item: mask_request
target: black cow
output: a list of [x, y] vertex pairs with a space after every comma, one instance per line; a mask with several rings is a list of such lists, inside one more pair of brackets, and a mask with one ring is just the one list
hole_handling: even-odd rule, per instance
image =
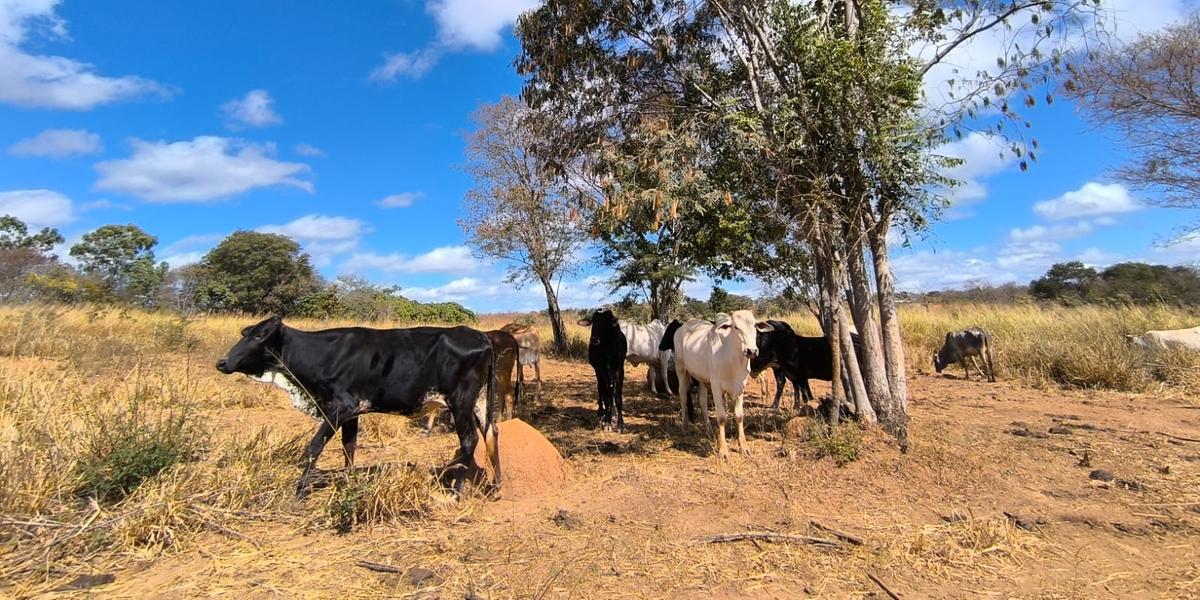
[[[497, 429], [494, 424], [495, 394], [495, 354], [486, 334], [466, 327], [422, 327], [403, 329], [336, 328], [309, 332], [286, 327], [277, 315], [242, 330], [242, 337], [215, 366], [222, 374], [242, 373], [262, 381], [269, 378], [293, 391], [293, 404], [320, 420], [316, 433], [302, 455], [303, 472], [297, 484], [297, 497], [307, 495], [311, 472], [326, 443], [340, 427], [347, 464], [352, 464], [358, 428], [357, 416], [372, 412], [397, 413], [410, 416], [421, 415], [429, 395], [441, 395], [453, 415], [460, 446], [451, 464], [457, 470], [452, 487], [460, 494], [467, 475], [477, 478], [482, 471], [473, 458], [478, 440], [477, 427], [483, 431], [498, 487], [500, 483]], [[480, 406], [480, 392], [486, 383], [486, 406]]]
[[[958, 363], [963, 367], [965, 378], [970, 379], [967, 363], [968, 358], [980, 373], [981, 377], [986, 376], [989, 382], [995, 382], [995, 371], [991, 352], [992, 338], [991, 334], [981, 329], [976, 328], [966, 330], [947, 333], [942, 348], [933, 356], [933, 360], [936, 372], [941, 373], [949, 364]], [[976, 356], [982, 358], [988, 372], [985, 374], [976, 360]]]
[[[760, 354], [751, 360], [751, 376], [756, 377], [768, 367], [774, 370], [777, 387], [772, 409], [779, 410], [785, 379], [792, 382], [794, 408], [799, 410], [801, 406], [801, 395], [805, 404], [814, 398], [808, 383], [809, 379], [833, 381], [832, 350], [826, 337], [809, 337], [797, 335], [789, 324], [782, 321], [768, 320], [773, 327], [771, 331], [758, 333], [757, 342]], [[852, 334], [852, 343], [861, 362], [861, 344], [857, 334]]]
[[588, 359], [596, 374], [598, 390], [598, 413], [600, 425], [605, 431], [611, 431], [613, 427], [613, 415], [615, 403], [616, 429], [618, 433], [624, 433], [623, 410], [623, 391], [624, 365], [627, 349], [627, 340], [619, 328], [617, 319], [609, 309], [595, 311], [592, 316], [578, 321], [580, 325], [590, 327], [590, 335]]

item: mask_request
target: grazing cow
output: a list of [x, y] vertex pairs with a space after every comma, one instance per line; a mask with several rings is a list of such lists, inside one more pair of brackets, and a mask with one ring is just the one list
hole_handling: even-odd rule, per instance
[[[453, 415], [460, 446], [451, 464], [459, 471], [454, 478], [454, 490], [460, 494], [466, 477], [478, 478], [482, 471], [473, 458], [478, 440], [477, 429], [482, 429], [495, 476], [494, 486], [500, 486], [497, 429], [493, 421], [494, 405], [495, 353], [485, 334], [466, 327], [422, 327], [403, 329], [336, 328], [309, 332], [286, 327], [277, 315], [242, 329], [241, 338], [215, 366], [224, 374], [242, 373], [262, 381], [283, 382], [295, 405], [319, 421], [316, 433], [302, 455], [303, 471], [297, 485], [297, 497], [304, 497], [309, 490], [309, 479], [320, 453], [337, 430], [341, 429], [347, 465], [353, 464], [359, 416], [371, 412], [397, 413], [410, 416], [421, 416], [429, 396], [441, 394]], [[488, 388], [483, 406], [476, 402], [484, 385]]]
[[596, 310], [590, 318], [579, 319], [578, 324], [590, 328], [588, 359], [596, 374], [598, 390], [598, 412], [600, 425], [606, 431], [613, 430], [614, 404], [617, 433], [624, 433], [623, 410], [623, 395], [624, 363], [627, 352], [627, 344], [616, 317], [609, 309]]
[[513, 336], [516, 340], [520, 349], [517, 367], [517, 378], [519, 382], [524, 383], [524, 366], [533, 365], [535, 372], [535, 380], [537, 384], [537, 393], [539, 398], [541, 397], [542, 381], [540, 374], [540, 354], [541, 346], [539, 337], [532, 325], [524, 325], [516, 323], [509, 323], [500, 329]]
[[1127, 335], [1128, 342], [1145, 350], [1153, 351], [1177, 349], [1200, 351], [1200, 327], [1175, 330], [1151, 330], [1142, 335]]
[[618, 324], [626, 339], [627, 345], [626, 360], [636, 366], [642, 364], [648, 364], [647, 383], [651, 392], [656, 394], [665, 395], [669, 393], [668, 383], [660, 374], [665, 373], [665, 363], [668, 357], [668, 352], [658, 349], [667, 327], [660, 321], [655, 319], [646, 325], [639, 325], [628, 321], [618, 320]]
[[725, 434], [726, 409], [725, 404], [726, 394], [733, 400], [735, 419], [737, 423], [739, 449], [744, 455], [749, 451], [745, 441], [743, 396], [745, 385], [750, 371], [749, 360], [758, 354], [757, 331], [768, 331], [773, 328], [768, 323], [756, 321], [750, 310], [738, 310], [731, 314], [719, 313], [713, 323], [693, 318], [674, 331], [673, 344], [676, 355], [676, 367], [681, 389], [681, 420], [685, 428], [689, 422], [683, 383], [693, 377], [699, 382], [700, 416], [708, 428], [707, 409], [709, 387], [712, 391], [718, 420], [718, 454], [723, 459], [728, 458], [729, 452]]
[[[966, 330], [947, 333], [942, 347], [933, 357], [934, 366], [937, 373], [941, 373], [948, 365], [958, 363], [963, 367], [965, 378], [969, 380], [969, 371], [967, 367], [967, 359], [969, 358], [982, 377], [986, 377], [989, 382], [995, 382], [995, 371], [991, 352], [992, 340], [991, 334], [981, 329], [976, 328]], [[980, 356], [984, 361], [988, 371], [985, 375], [975, 358]]]
[[[520, 380], [514, 381], [513, 377], [518, 355], [518, 345], [512, 335], [500, 330], [493, 330], [485, 333], [492, 345], [496, 358], [497, 391], [501, 401], [501, 420], [511, 419], [515, 405], [520, 401]], [[436, 421], [442, 409], [447, 408], [437, 395], [430, 395], [427, 399], [427, 410], [428, 414], [425, 433], [427, 437], [431, 434]]]
[[[760, 332], [757, 339], [759, 350], [758, 356], [751, 361], [751, 376], [756, 377], [767, 368], [773, 368], [776, 381], [776, 393], [771, 410], [779, 410], [785, 380], [792, 381], [794, 409], [800, 410], [802, 404], [813, 401], [813, 395], [807, 380], [814, 379], [833, 381], [832, 350], [831, 345], [825, 337], [798, 336], [787, 322], [770, 320], [772, 331]], [[861, 362], [861, 345], [857, 333], [851, 333], [857, 356]]]

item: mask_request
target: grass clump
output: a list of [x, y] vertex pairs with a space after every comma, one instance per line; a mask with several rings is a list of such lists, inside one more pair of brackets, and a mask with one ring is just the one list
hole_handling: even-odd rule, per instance
[[200, 450], [202, 435], [192, 414], [187, 411], [160, 412], [151, 417], [136, 403], [100, 421], [88, 432], [83, 455], [76, 464], [76, 473], [79, 483], [76, 493], [81, 496], [91, 496], [102, 502], [111, 503], [119, 502], [132, 494], [143, 482], [180, 463], [193, 460]]
[[858, 425], [851, 423], [842, 423], [831, 431], [824, 423], [814, 422], [808, 428], [807, 442], [815, 450], [817, 459], [828, 457], [832, 458], [838, 466], [843, 466], [857, 460], [860, 456], [862, 445], [862, 437]]
[[395, 466], [387, 465], [376, 469], [351, 471], [338, 474], [335, 478], [333, 492], [328, 498], [325, 508], [326, 525], [341, 533], [348, 533], [364, 524], [395, 521], [404, 518], [420, 517], [429, 513], [433, 507], [438, 485], [431, 474], [408, 466]]

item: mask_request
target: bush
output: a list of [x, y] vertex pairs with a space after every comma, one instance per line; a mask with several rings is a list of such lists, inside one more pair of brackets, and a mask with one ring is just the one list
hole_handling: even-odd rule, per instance
[[201, 445], [201, 432], [192, 414], [187, 411], [160, 413], [151, 419], [136, 403], [105, 422], [97, 422], [90, 431], [84, 449], [85, 453], [76, 465], [76, 473], [79, 483], [76, 493], [82, 496], [91, 496], [105, 503], [115, 503], [131, 495], [141, 483], [178, 463], [194, 460]]
[[437, 483], [430, 474], [405, 466], [385, 466], [376, 470], [343, 472], [335, 480], [335, 488], [326, 505], [326, 514], [329, 526], [340, 533], [348, 533], [364, 523], [393, 521], [405, 517], [422, 516], [430, 510]]
[[843, 466], [858, 459], [860, 454], [862, 442], [861, 433], [857, 424], [851, 423], [842, 423], [831, 433], [824, 423], [814, 420], [808, 427], [808, 443], [816, 452], [816, 458], [831, 457], [838, 466]]

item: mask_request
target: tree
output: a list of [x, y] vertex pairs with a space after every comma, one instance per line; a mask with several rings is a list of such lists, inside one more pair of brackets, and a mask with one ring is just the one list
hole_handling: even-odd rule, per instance
[[[516, 29], [523, 46], [517, 69], [528, 78], [522, 94], [535, 110], [551, 115], [572, 143], [553, 143], [553, 149], [574, 148], [590, 169], [604, 164], [588, 159], [631, 135], [644, 117], [660, 115], [667, 106], [675, 119], [699, 134], [701, 152], [694, 164], [732, 204], [744, 205], [754, 224], [768, 223], [754, 239], [770, 251], [751, 255], [803, 256], [811, 267], [785, 274], [817, 287], [823, 329], [834, 348], [835, 371], [844, 360], [849, 389], [834, 385], [835, 400], [847, 392], [861, 419], [878, 421], [906, 445], [907, 405], [905, 362], [887, 249], [887, 232], [898, 223], [919, 226], [944, 203], [935, 188], [949, 182], [937, 173], [950, 162], [934, 152], [947, 130], [959, 131], [982, 104], [997, 103], [1001, 120], [1020, 120], [1007, 97], [1047, 81], [1061, 69], [1060, 56], [1045, 51], [1089, 0], [967, 0], [952, 2], [853, 0], [786, 1], [710, 0], [683, 3], [663, 0], [548, 0], [543, 6], [522, 16]], [[968, 78], [973, 88], [931, 124], [921, 97], [922, 80], [974, 37], [1008, 29], [1022, 42], [1007, 45], [995, 71], [984, 69]], [[863, 337], [863, 364], [859, 366], [847, 330], [852, 317]], [[914, 38], [931, 42], [935, 52], [915, 59], [910, 53]], [[772, 279], [771, 261], [746, 260], [754, 274]], [[609, 198], [611, 170], [593, 174]], [[1029, 143], [1017, 134], [1012, 151], [1025, 154]], [[684, 198], [703, 206], [710, 198]], [[842, 307], [848, 291], [850, 318]], [[1024, 18], [1034, 26], [1009, 25]], [[874, 268], [866, 269], [868, 251]]]
[[564, 187], [554, 177], [552, 165], [533, 151], [543, 132], [541, 122], [520, 101], [505, 96], [497, 104], [483, 105], [473, 116], [477, 129], [468, 136], [466, 170], [474, 179], [474, 186], [467, 194], [459, 224], [468, 236], [468, 242], [478, 253], [509, 263], [509, 280], [514, 283], [537, 281], [544, 288], [556, 351], [566, 352], [566, 336], [558, 301], [558, 285], [562, 276], [573, 271], [580, 262], [577, 254], [586, 239], [577, 210], [566, 196]]
[[27, 298], [31, 289], [28, 283], [28, 276], [55, 264], [57, 259], [49, 253], [55, 245], [63, 242], [63, 238], [57, 230], [50, 228], [44, 228], [35, 234], [29, 234], [27, 225], [18, 218], [3, 214], [0, 218], [0, 301], [10, 301]]
[[1078, 261], [1053, 264], [1044, 276], [1030, 283], [1030, 292], [1035, 298], [1047, 300], [1074, 301], [1078, 302], [1087, 300], [1091, 289], [1098, 280], [1098, 274], [1095, 269], [1089, 267]]
[[308, 257], [296, 242], [282, 235], [245, 231], [235, 231], [223, 240], [201, 260], [197, 283], [193, 292], [196, 305], [203, 310], [232, 310], [255, 314], [276, 313], [284, 314], [293, 310], [301, 299], [317, 287], [318, 280]]
[[80, 241], [70, 249], [70, 255], [79, 260], [81, 272], [97, 277], [104, 282], [109, 292], [114, 298], [144, 306], [153, 306], [157, 299], [157, 291], [168, 270], [166, 263], [155, 263], [153, 248], [157, 243], [157, 238], [147, 233], [135, 224], [120, 225], [106, 225], [84, 235]]
[[1200, 208], [1200, 147], [1195, 142], [1200, 136], [1200, 16], [1195, 15], [1184, 22], [1155, 33], [1144, 34], [1127, 46], [1109, 48], [1078, 70], [1070, 93], [1089, 121], [1096, 125], [1115, 130], [1132, 155], [1128, 163], [1116, 171], [1117, 177], [1136, 188], [1162, 190], [1167, 194], [1159, 201], [1166, 206]]

